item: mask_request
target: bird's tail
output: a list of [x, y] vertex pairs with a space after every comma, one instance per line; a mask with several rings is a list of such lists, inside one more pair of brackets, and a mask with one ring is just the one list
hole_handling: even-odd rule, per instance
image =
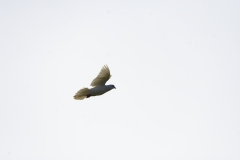
[[87, 88], [83, 88], [77, 92], [74, 97], [75, 100], [81, 100], [85, 98], [90, 94], [90, 90]]

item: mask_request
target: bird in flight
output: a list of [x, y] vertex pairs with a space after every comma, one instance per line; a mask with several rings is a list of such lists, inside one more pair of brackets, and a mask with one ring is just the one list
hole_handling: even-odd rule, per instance
[[110, 79], [111, 75], [110, 76], [110, 71], [107, 65], [104, 65], [101, 70], [97, 77], [91, 82], [91, 86], [94, 87], [89, 89], [87, 88], [83, 88], [78, 91], [74, 96], [74, 99], [77, 100], [83, 100], [84, 98], [88, 98], [92, 96], [98, 96], [103, 94], [113, 89], [116, 89], [114, 85], [105, 85], [106, 82]]

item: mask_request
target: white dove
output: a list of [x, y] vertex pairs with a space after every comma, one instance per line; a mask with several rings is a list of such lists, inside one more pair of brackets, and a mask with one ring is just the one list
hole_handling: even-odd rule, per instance
[[114, 85], [105, 85], [106, 82], [110, 79], [111, 75], [110, 76], [110, 71], [107, 65], [104, 65], [101, 70], [97, 77], [91, 82], [91, 86], [94, 87], [90, 89], [86, 88], [83, 88], [76, 93], [74, 97], [75, 100], [83, 100], [84, 98], [88, 98], [92, 96], [98, 96], [103, 94], [113, 89], [113, 88], [116, 89]]

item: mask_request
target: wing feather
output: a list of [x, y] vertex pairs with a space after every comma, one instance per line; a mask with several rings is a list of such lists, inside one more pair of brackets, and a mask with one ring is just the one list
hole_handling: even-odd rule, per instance
[[110, 79], [111, 75], [110, 76], [110, 71], [107, 65], [104, 65], [101, 70], [97, 77], [91, 82], [91, 86], [101, 86], [105, 85], [106, 82]]
[[81, 100], [87, 97], [87, 96], [90, 92], [91, 91], [87, 88], [83, 88], [81, 89], [75, 94], [74, 99], [79, 100]]

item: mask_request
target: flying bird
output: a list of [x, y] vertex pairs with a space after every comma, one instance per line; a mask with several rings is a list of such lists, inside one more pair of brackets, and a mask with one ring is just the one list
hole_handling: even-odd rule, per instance
[[113, 89], [116, 89], [114, 85], [105, 85], [106, 82], [110, 79], [111, 75], [110, 76], [110, 71], [107, 65], [104, 65], [101, 70], [97, 77], [91, 82], [91, 86], [94, 87], [89, 89], [87, 88], [83, 88], [77, 92], [74, 96], [74, 99], [77, 100], [83, 100], [84, 98], [88, 98], [92, 96], [98, 96], [103, 94]]

